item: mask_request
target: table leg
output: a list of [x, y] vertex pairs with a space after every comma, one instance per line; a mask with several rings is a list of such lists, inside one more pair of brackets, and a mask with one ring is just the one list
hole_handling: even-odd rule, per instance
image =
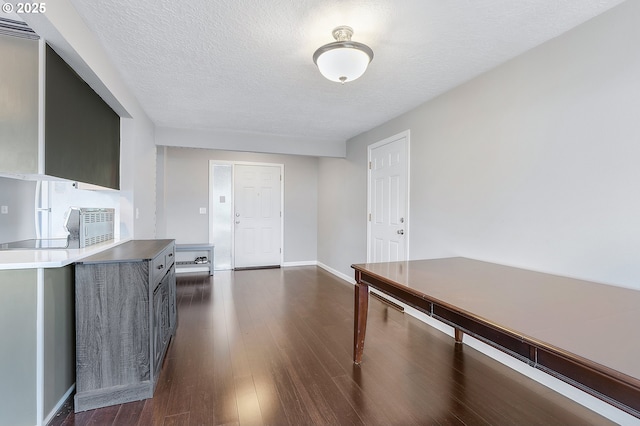
[[354, 352], [353, 356], [355, 364], [360, 364], [362, 360], [366, 328], [367, 323], [368, 305], [369, 292], [368, 285], [360, 282], [358, 282], [355, 287], [354, 319]]
[[455, 342], [458, 343], [463, 343], [463, 338], [464, 334], [463, 331], [458, 328], [455, 328]]

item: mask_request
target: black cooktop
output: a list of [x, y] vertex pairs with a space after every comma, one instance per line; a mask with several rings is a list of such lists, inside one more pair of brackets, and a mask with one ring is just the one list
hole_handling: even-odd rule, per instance
[[56, 238], [58, 239], [31, 239], [12, 242], [4, 243], [0, 243], [0, 250], [7, 250], [30, 249], [64, 249], [68, 247], [68, 240], [66, 239]]

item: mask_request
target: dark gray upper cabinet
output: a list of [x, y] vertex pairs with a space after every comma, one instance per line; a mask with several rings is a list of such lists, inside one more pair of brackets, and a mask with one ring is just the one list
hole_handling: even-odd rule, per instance
[[[0, 153], [0, 176], [5, 176], [30, 179], [47, 179], [53, 177], [82, 182], [119, 190], [120, 182], [120, 118], [103, 100], [56, 52], [31, 32], [29, 38], [13, 33], [0, 33]], [[43, 126], [44, 141], [39, 143], [39, 126]], [[41, 61], [45, 61], [44, 76], [39, 71]]]
[[119, 189], [120, 141], [120, 118], [48, 44], [46, 50], [45, 117], [45, 174], [53, 176], [93, 184], [109, 188]]

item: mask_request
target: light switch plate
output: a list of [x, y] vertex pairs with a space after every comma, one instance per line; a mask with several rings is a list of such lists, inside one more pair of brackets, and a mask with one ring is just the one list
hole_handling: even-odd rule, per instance
[[207, 213], [207, 209], [205, 207], [201, 207], [199, 210], [200, 215], [201, 214], [205, 214]]
[[8, 206], [4, 205], [2, 206], [0, 206], [0, 214], [8, 214]]

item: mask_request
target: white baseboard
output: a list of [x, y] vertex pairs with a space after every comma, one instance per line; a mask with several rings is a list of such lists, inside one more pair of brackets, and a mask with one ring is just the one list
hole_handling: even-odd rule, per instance
[[[465, 334], [463, 338], [464, 343], [487, 356], [537, 382], [587, 408], [620, 425], [635, 425], [640, 426], [640, 419], [633, 416], [583, 391], [569, 384], [527, 364], [477, 339]], [[454, 328], [438, 320], [433, 318], [418, 310], [374, 289], [369, 289], [390, 299], [404, 307], [406, 313], [448, 335], [454, 338]], [[344, 274], [318, 261], [319, 267], [348, 282], [355, 285], [355, 279]]]
[[303, 261], [287, 262], [283, 262], [282, 267], [286, 267], [307, 266], [315, 266], [319, 263], [318, 262], [314, 260], [312, 261]]
[[75, 389], [75, 382], [62, 397], [43, 421], [42, 425], [46, 425], [53, 419], [56, 414], [71, 395]]
[[355, 279], [332, 268], [321, 262], [317, 262], [317, 266], [325, 270], [347, 282], [351, 284], [355, 285]]

